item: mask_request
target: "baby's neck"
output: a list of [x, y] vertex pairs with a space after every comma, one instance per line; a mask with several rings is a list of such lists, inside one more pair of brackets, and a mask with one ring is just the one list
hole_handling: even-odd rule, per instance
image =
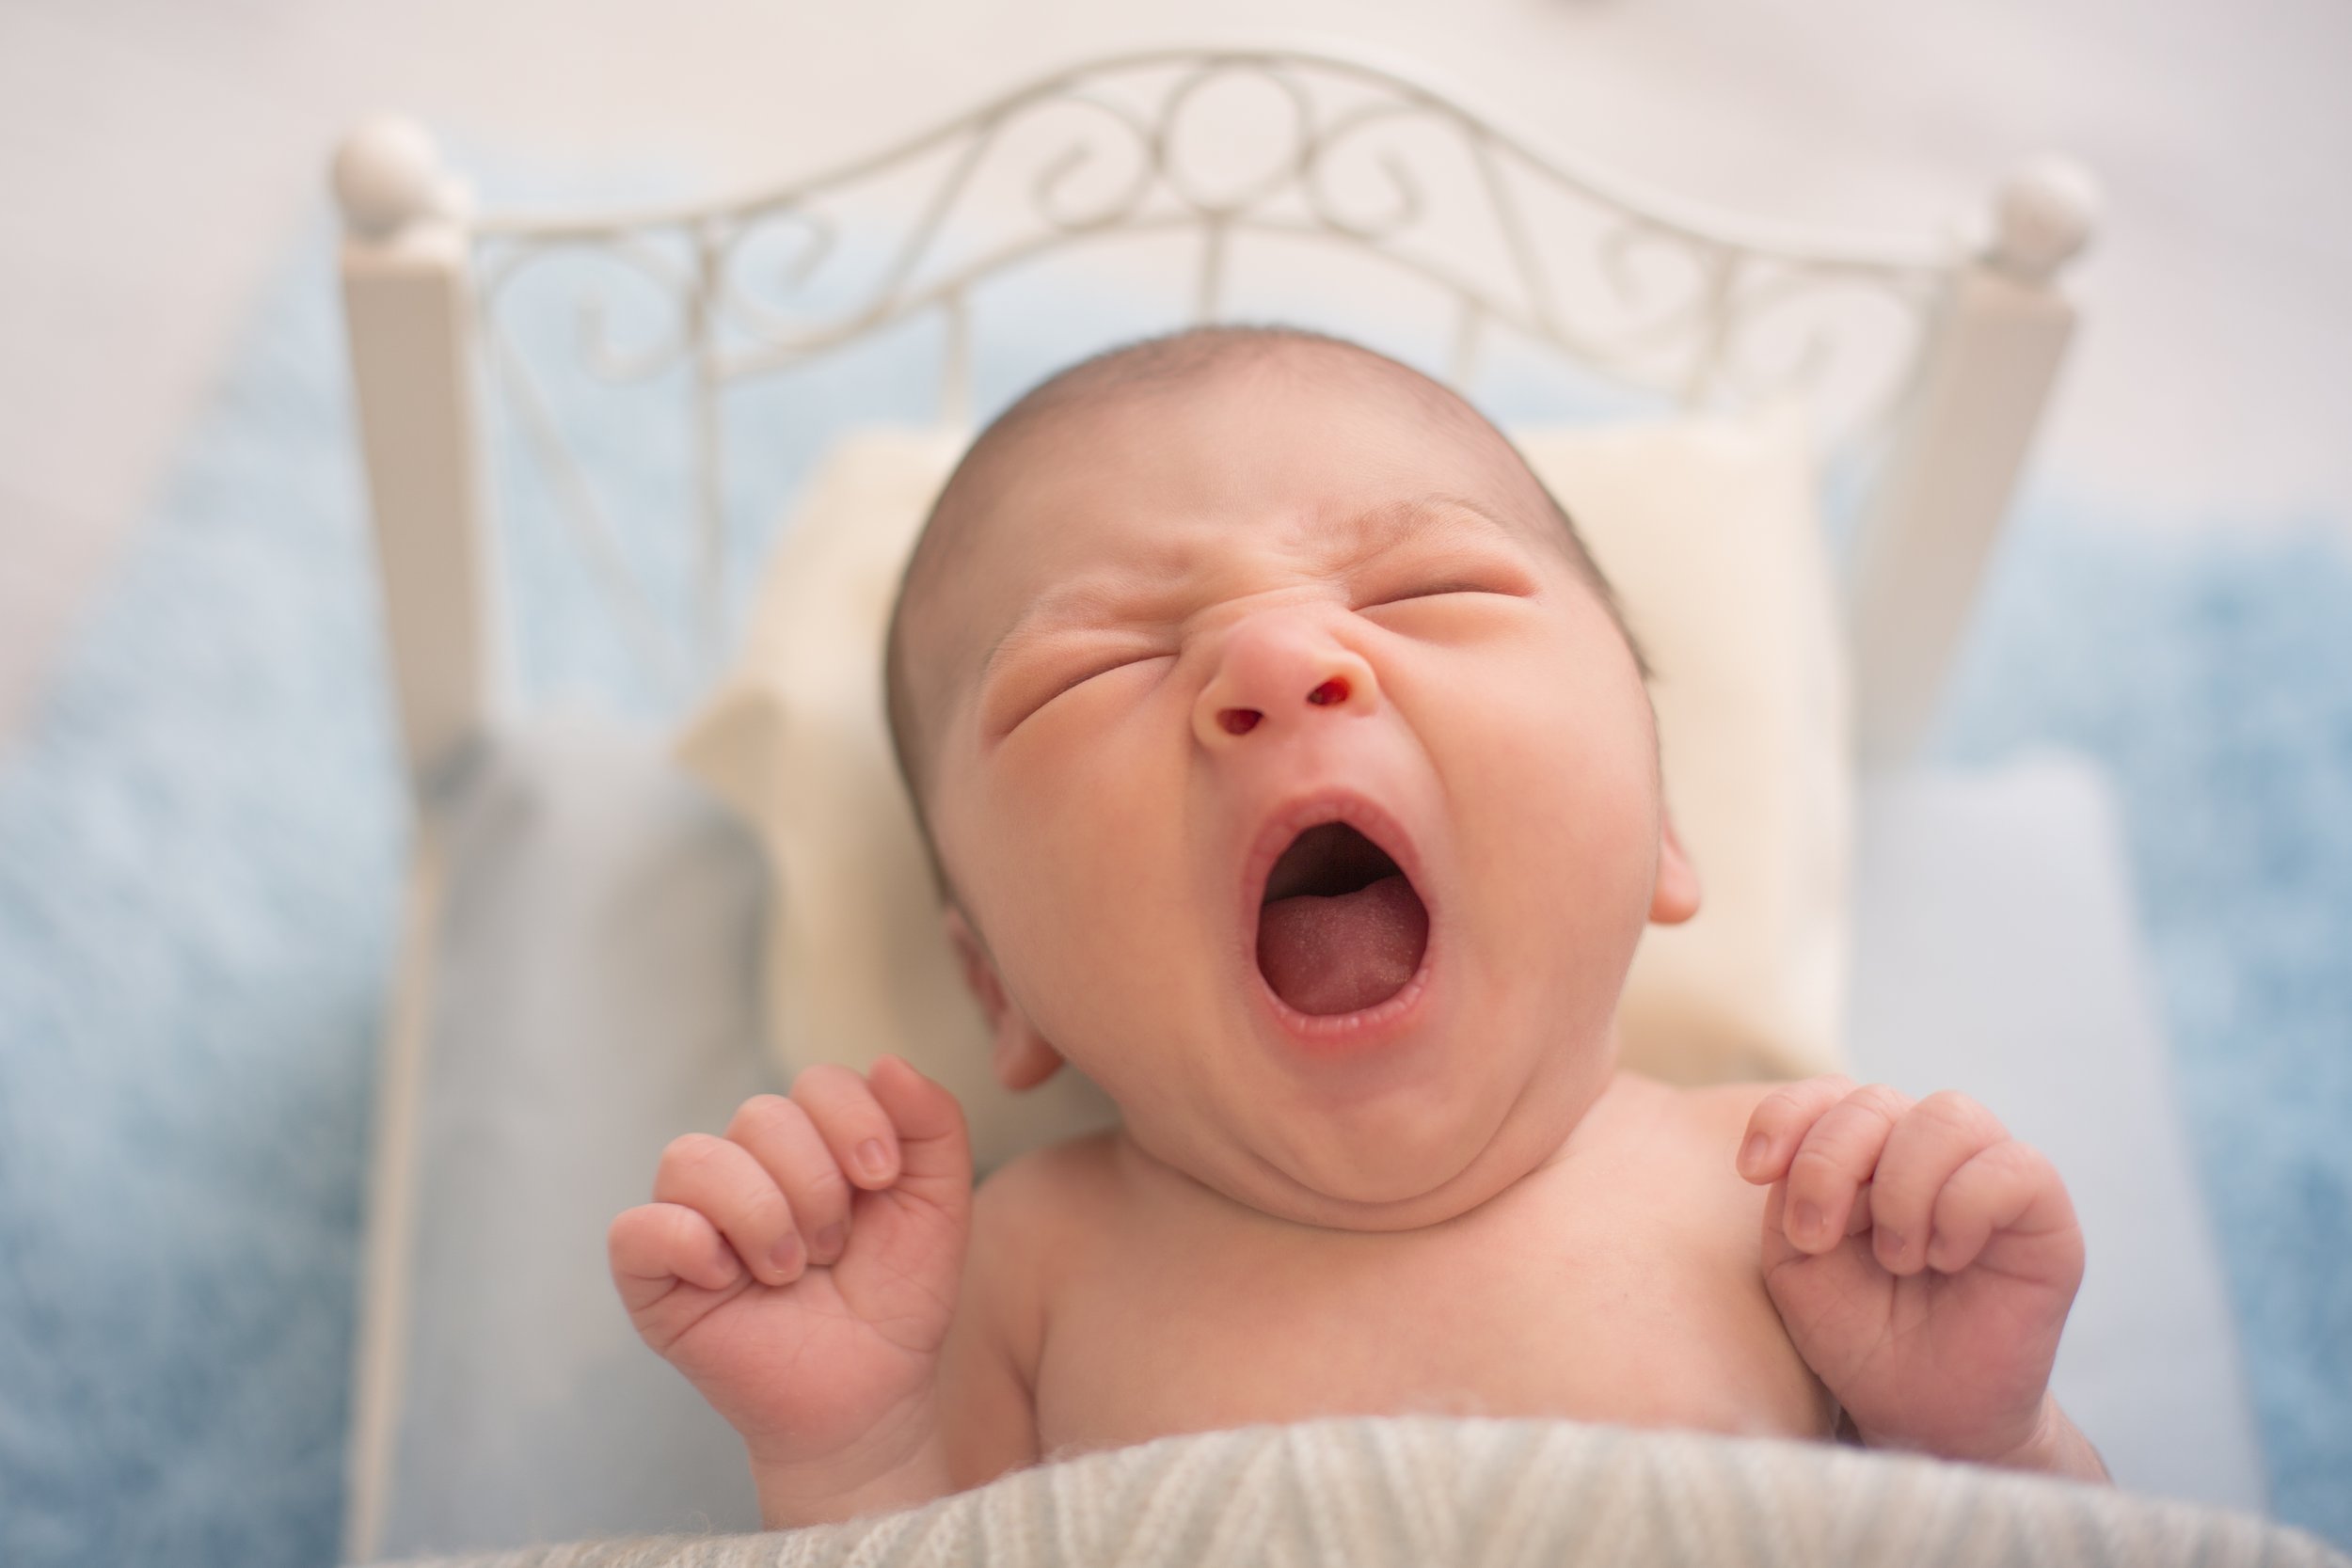
[[1123, 1122], [1109, 1133], [1116, 1166], [1132, 1200], [1162, 1210], [1168, 1218], [1318, 1231], [1379, 1234], [1428, 1229], [1463, 1220], [1526, 1180], [1599, 1139], [1601, 1124], [1668, 1090], [1657, 1083], [1613, 1068], [1565, 1107], [1536, 1117], [1506, 1117], [1502, 1131], [1457, 1171], [1425, 1193], [1394, 1201], [1356, 1204], [1304, 1185], [1260, 1157], [1239, 1180], [1222, 1180], [1152, 1150]]

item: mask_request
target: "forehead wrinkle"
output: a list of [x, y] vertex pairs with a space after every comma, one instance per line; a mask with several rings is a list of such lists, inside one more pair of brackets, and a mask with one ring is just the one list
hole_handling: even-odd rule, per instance
[[1108, 574], [1095, 574], [1046, 590], [993, 641], [980, 663], [983, 681], [1009, 649], [1014, 651], [1067, 628], [1106, 623], [1135, 624], [1168, 619], [1152, 611], [1172, 599], [1185, 570], [1172, 564], [1156, 575], [1160, 580], [1152, 587], [1128, 586], [1114, 582]]
[[[1405, 366], [1350, 343], [1276, 344], [1271, 351], [1209, 360], [1159, 379], [1114, 384], [1105, 394], [1083, 383], [1041, 404], [1009, 428], [983, 433], [984, 460], [952, 476], [939, 510], [959, 515], [926, 575], [951, 578], [986, 542], [1000, 545], [994, 514], [1006, 501], [1004, 470], [1018, 457], [1025, 465], [1050, 461], [1050, 453], [1080, 443], [1076, 426], [1087, 414], [1118, 416], [1127, 406], [1163, 397], [1200, 392], [1202, 386], [1231, 375], [1329, 374], [1343, 367], [1370, 367], [1375, 378], [1407, 396], [1435, 422], [1480, 449], [1506, 489], [1487, 506], [1457, 494], [1436, 492], [1359, 508], [1343, 503], [1291, 519], [1290, 529], [1327, 538], [1331, 521], [1354, 525], [1352, 537], [1334, 539], [1316, 564], [1330, 569], [1346, 565], [1349, 553], [1367, 560], [1438, 525], [1454, 533], [1467, 526], [1520, 543], [1529, 530], [1506, 521], [1541, 499], [1541, 487], [1515, 447], [1458, 393]], [[1188, 539], [1150, 540], [1145, 547], [1159, 559], [1148, 564], [1123, 563], [1119, 576], [1158, 578], [1157, 588], [1118, 593], [1081, 585], [1068, 592], [1076, 604], [1060, 618], [1173, 619], [1139, 613], [1120, 617], [1129, 604], [1150, 609], [1176, 595], [1183, 580], [1195, 574], [1199, 546]], [[1047, 621], [1066, 591], [1049, 589], [990, 641], [964, 694], [984, 686], [1007, 652], [1062, 628]], [[1555, 546], [1575, 565], [1575, 546], [1563, 537]], [[1361, 536], [1377, 531], [1376, 546]]]
[[1359, 532], [1359, 558], [1387, 553], [1403, 546], [1436, 535], [1441, 539], [1488, 536], [1522, 544], [1522, 531], [1473, 499], [1449, 493], [1435, 492], [1385, 502], [1359, 513], [1354, 519]]
[[[1152, 584], [1129, 586], [1135, 573], [1092, 574], [1046, 590], [993, 641], [980, 663], [983, 681], [1005, 655], [1073, 626], [1155, 623], [1178, 620], [1173, 602], [1199, 570], [1198, 552], [1172, 544], [1148, 571]], [[1434, 534], [1444, 538], [1488, 537], [1520, 543], [1519, 532], [1479, 504], [1460, 496], [1438, 492], [1358, 507], [1326, 509], [1308, 525], [1317, 569], [1331, 572], [1375, 559]]]

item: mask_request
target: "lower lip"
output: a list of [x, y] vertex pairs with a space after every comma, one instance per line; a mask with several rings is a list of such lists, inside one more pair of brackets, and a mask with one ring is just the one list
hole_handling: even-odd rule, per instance
[[1282, 1000], [1265, 982], [1262, 972], [1258, 974], [1259, 990], [1272, 1015], [1295, 1043], [1316, 1054], [1355, 1055], [1396, 1041], [1412, 1030], [1423, 1006], [1431, 975], [1430, 950], [1426, 946], [1419, 969], [1398, 992], [1371, 1007], [1344, 1014], [1312, 1015], [1300, 1012]]
[[1310, 802], [1266, 825], [1244, 881], [1245, 896], [1262, 897], [1273, 864], [1301, 832], [1337, 820], [1356, 828], [1381, 847], [1407, 878], [1428, 914], [1427, 936], [1416, 972], [1397, 992], [1370, 1007], [1343, 1014], [1310, 1015], [1290, 1006], [1268, 985], [1256, 958], [1258, 906], [1248, 907], [1245, 915], [1246, 946], [1242, 958], [1269, 1013], [1294, 1043], [1313, 1054], [1352, 1056], [1395, 1041], [1413, 1029], [1424, 1008], [1438, 942], [1439, 914], [1426, 894], [1418, 867], [1398, 855], [1392, 846], [1408, 842], [1387, 816], [1354, 800]]

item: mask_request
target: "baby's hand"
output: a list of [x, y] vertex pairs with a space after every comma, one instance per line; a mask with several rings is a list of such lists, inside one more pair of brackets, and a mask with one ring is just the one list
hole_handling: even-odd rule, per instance
[[953, 1096], [896, 1057], [882, 1058], [866, 1079], [843, 1067], [815, 1066], [799, 1074], [789, 1099], [768, 1094], [744, 1102], [722, 1137], [690, 1133], [667, 1147], [656, 1174], [653, 1203], [620, 1213], [609, 1230], [610, 1266], [625, 1306], [644, 1341], [678, 1368], [744, 1438], [771, 1523], [787, 1511], [817, 1518], [866, 1488], [898, 1486], [936, 1460], [936, 1369], [957, 1304], [971, 1207], [972, 1169], [964, 1118]]
[[1890, 1088], [1825, 1076], [1769, 1093], [1751, 1114], [1737, 1166], [1748, 1182], [1772, 1185], [1763, 1221], [1763, 1265], [1767, 1285], [1798, 1350], [1843, 1406], [1866, 1442], [1989, 1463], [2035, 1464], [2052, 1445], [2080, 1443], [2046, 1394], [2060, 1331], [2084, 1270], [2083, 1239], [2062, 1180], [2041, 1152], [2010, 1138], [2000, 1123], [1973, 1100], [1946, 1091], [1915, 1103]]

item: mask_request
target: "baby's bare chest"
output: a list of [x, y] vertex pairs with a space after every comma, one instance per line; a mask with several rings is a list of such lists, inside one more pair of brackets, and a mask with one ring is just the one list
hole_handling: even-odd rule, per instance
[[1040, 1447], [1045, 1453], [1120, 1445], [1175, 1433], [1338, 1415], [1418, 1413], [1534, 1417], [1792, 1435], [1825, 1435], [1834, 1411], [1789, 1342], [1754, 1265], [1718, 1221], [1636, 1201], [1570, 1214], [1538, 1204], [1482, 1225], [1400, 1236], [1359, 1236], [1242, 1227], [1232, 1236], [1112, 1231], [1064, 1276], [1048, 1306], [1035, 1384]]

